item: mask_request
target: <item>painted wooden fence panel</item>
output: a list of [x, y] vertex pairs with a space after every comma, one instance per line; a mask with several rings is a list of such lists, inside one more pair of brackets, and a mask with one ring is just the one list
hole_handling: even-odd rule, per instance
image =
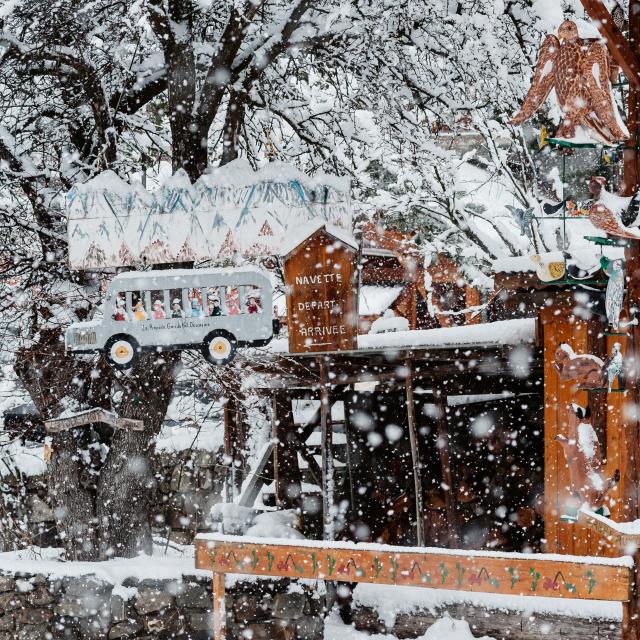
[[628, 600], [631, 592], [630, 570], [628, 566], [601, 564], [594, 559], [563, 561], [541, 554], [524, 558], [518, 555], [499, 557], [491, 555], [470, 555], [462, 551], [455, 553], [396, 551], [390, 552], [352, 548], [294, 546], [275, 544], [262, 544], [220, 541], [198, 541], [197, 566], [218, 573], [229, 573], [398, 585], [415, 586], [473, 592], [620, 601]]

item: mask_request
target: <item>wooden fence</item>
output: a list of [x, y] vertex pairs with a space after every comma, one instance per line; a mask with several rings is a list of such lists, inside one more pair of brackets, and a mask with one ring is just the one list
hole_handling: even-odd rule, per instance
[[456, 550], [404, 548], [370, 544], [331, 543], [316, 541], [263, 540], [221, 535], [204, 535], [196, 540], [196, 568], [212, 570], [213, 576], [214, 606], [214, 640], [225, 640], [225, 573], [265, 576], [412, 586], [461, 591], [515, 595], [615, 601], [623, 603], [623, 640], [631, 640], [632, 599], [634, 575], [633, 562], [629, 557], [611, 559], [541, 554], [514, 554]]

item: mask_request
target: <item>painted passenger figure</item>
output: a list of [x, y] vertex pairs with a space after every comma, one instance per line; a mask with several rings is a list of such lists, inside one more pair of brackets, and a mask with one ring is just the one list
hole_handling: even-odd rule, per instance
[[125, 309], [125, 300], [120, 296], [116, 296], [116, 310], [113, 317], [115, 321], [127, 321], [127, 315]]
[[180, 299], [175, 298], [172, 303], [172, 307], [171, 318], [184, 318], [185, 316], [180, 303]]
[[152, 317], [156, 320], [165, 319], [166, 315], [163, 309], [164, 305], [160, 300], [156, 300], [153, 302], [152, 313]]
[[251, 314], [260, 313], [261, 311], [260, 300], [259, 295], [255, 294], [251, 294], [247, 297], [246, 304], [247, 313]]
[[237, 289], [227, 289], [226, 296], [226, 304], [228, 315], [240, 315], [240, 306], [239, 293]]
[[134, 319], [139, 321], [143, 321], [149, 319], [146, 311], [144, 308], [142, 301], [138, 301], [133, 308], [134, 315]]
[[219, 299], [218, 298], [214, 298], [209, 300], [208, 308], [209, 316], [221, 316], [222, 312]]
[[197, 298], [195, 298], [195, 297], [191, 299], [191, 317], [198, 318], [202, 317], [202, 311], [201, 306]]

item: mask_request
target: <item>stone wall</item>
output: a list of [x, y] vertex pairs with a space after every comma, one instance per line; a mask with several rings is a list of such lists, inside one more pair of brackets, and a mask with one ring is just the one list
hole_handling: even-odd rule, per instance
[[477, 607], [470, 604], [459, 603], [434, 607], [428, 610], [418, 609], [409, 613], [398, 614], [392, 624], [386, 624], [372, 607], [356, 606], [352, 613], [352, 620], [356, 629], [370, 633], [388, 633], [400, 639], [418, 638], [424, 634], [438, 619], [448, 615], [452, 618], [467, 620], [475, 637], [489, 637], [498, 640], [541, 640], [541, 638], [565, 638], [573, 640], [622, 640], [622, 620], [595, 618], [578, 618], [565, 615]]
[[[116, 586], [90, 575], [75, 577], [52, 578], [41, 574], [0, 575], [0, 640], [85, 640], [102, 640], [168, 638], [179, 640], [205, 640], [212, 636], [212, 596], [210, 579], [199, 576], [185, 576], [180, 580], [128, 579]], [[228, 640], [247, 640], [246, 630], [250, 631], [252, 640], [322, 640], [324, 631], [324, 612], [331, 601], [323, 590], [323, 586], [290, 584], [288, 580], [262, 581], [236, 582], [227, 592]]]

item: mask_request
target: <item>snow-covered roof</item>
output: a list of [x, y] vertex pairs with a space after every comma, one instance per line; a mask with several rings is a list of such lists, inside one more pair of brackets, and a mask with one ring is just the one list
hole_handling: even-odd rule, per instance
[[113, 279], [113, 284], [116, 285], [120, 282], [126, 282], [130, 285], [135, 282], [141, 282], [140, 286], [146, 286], [148, 283], [158, 279], [192, 280], [196, 277], [200, 279], [209, 276], [229, 278], [244, 279], [246, 275], [256, 280], [256, 276], [262, 279], [269, 279], [268, 274], [260, 268], [250, 265], [239, 267], [196, 269], [171, 269], [147, 271], [131, 271], [118, 274]]
[[[624, 258], [624, 247], [607, 246], [595, 248], [595, 245], [590, 244], [585, 248], [571, 251], [566, 259], [568, 265], [574, 265], [584, 270], [589, 271], [599, 268], [600, 257], [604, 255], [611, 259]], [[532, 260], [532, 256], [517, 256], [513, 257], [503, 257], [494, 261], [492, 265], [494, 273], [520, 273], [535, 272], [538, 263]], [[539, 254], [540, 262], [546, 264], [553, 262], [563, 262], [566, 258], [560, 250], [546, 253]]]
[[392, 305], [403, 290], [403, 286], [381, 286], [365, 285], [360, 287], [359, 298], [359, 314], [363, 316], [374, 315], [380, 315]]
[[[532, 318], [499, 321], [483, 324], [421, 330], [399, 331], [390, 333], [358, 335], [358, 350], [428, 349], [473, 348], [489, 348], [534, 343], [536, 335], [536, 319]], [[274, 353], [288, 353], [288, 342], [285, 338], [272, 341], [267, 348]]]
[[339, 241], [357, 250], [358, 248], [358, 243], [351, 233], [345, 229], [328, 223], [321, 220], [317, 220], [308, 223], [299, 227], [295, 232], [291, 232], [283, 243], [280, 253], [283, 257], [291, 253], [299, 246], [305, 242], [309, 237], [321, 229], [324, 228], [327, 233], [335, 238]]

